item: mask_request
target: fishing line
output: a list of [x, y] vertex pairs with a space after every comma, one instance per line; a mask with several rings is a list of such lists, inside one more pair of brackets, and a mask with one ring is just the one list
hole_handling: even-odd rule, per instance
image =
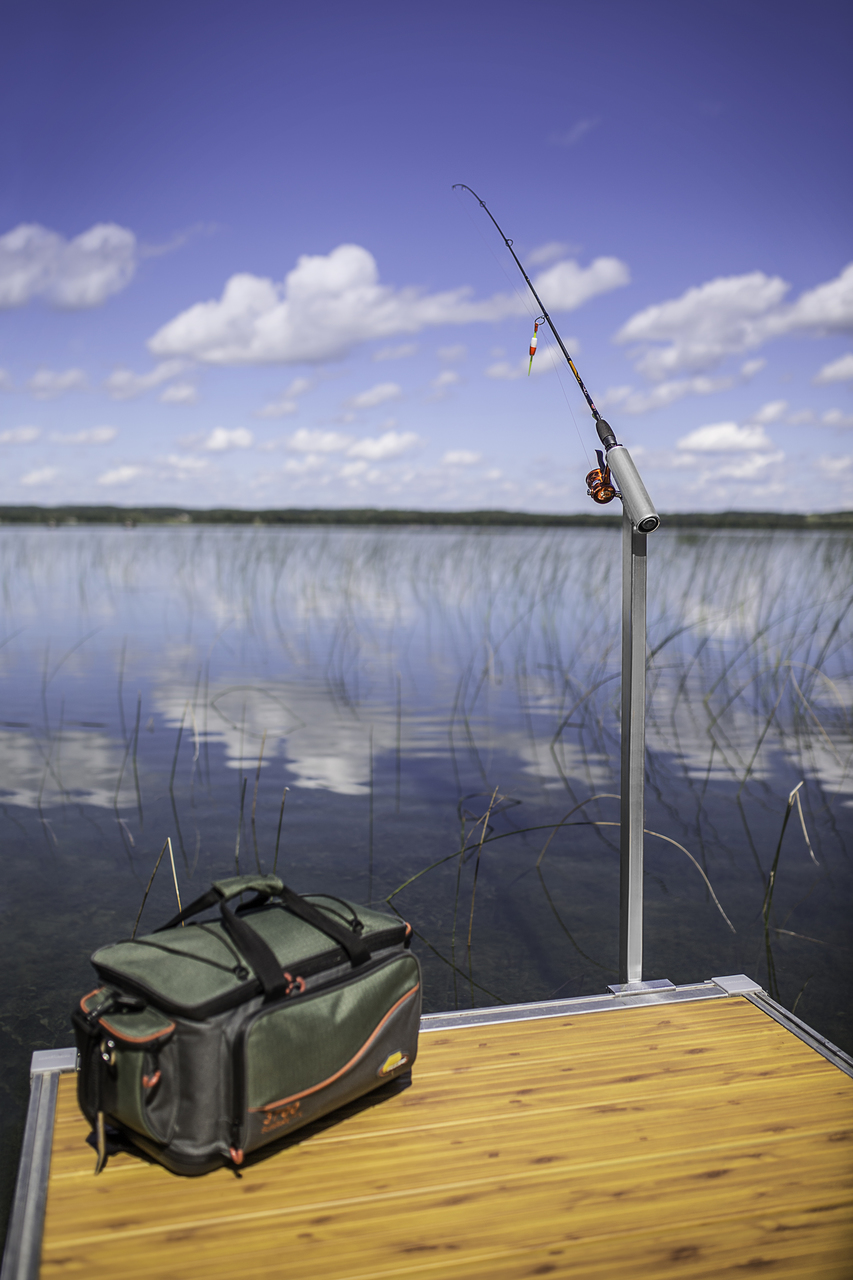
[[[593, 415], [596, 425], [600, 422], [615, 443], [615, 439], [608, 425], [604, 423], [559, 333], [513, 247], [513, 242], [503, 231], [483, 200], [466, 184], [454, 184], [454, 189], [460, 188], [471, 193], [486, 213], [504, 241], [539, 307], [543, 318], [548, 325], [570, 368]], [[608, 442], [602, 436], [603, 444]]]
[[[467, 204], [463, 202], [466, 215], [476, 233], [504, 276], [509, 287], [531, 319], [535, 319], [537, 314], [530, 305], [528, 295], [520, 291], [514, 279], [509, 274], [503, 262], [496, 253], [493, 246], [486, 237]], [[560, 373], [560, 368], [556, 356], [556, 347], [550, 342], [547, 348], [579, 440], [587, 465], [591, 465], [591, 458], [573, 411], [572, 405]], [[471, 190], [462, 184], [457, 184], [453, 189]]]
[[[453, 190], [468, 191], [477, 201], [489, 218], [504, 241], [539, 307], [539, 316], [535, 326], [533, 344], [530, 351], [531, 359], [536, 345], [535, 332], [539, 321], [545, 320], [566, 360], [597, 424], [600, 422], [614, 441], [612, 433], [601, 417], [559, 333], [513, 247], [513, 242], [504, 232], [483, 200], [466, 184], [453, 184]], [[560, 377], [555, 360], [554, 366], [585, 456], [589, 462], [589, 455], [578, 426], [568, 395]], [[488, 242], [482, 237], [492, 253], [506, 278], [507, 274]], [[525, 309], [531, 314], [526, 298], [523, 303]], [[512, 285], [514, 294], [519, 297], [517, 288]], [[549, 347], [553, 359], [553, 349]]]
[[506, 280], [509, 287], [531, 319], [535, 319], [536, 314], [530, 305], [529, 296], [520, 290], [516, 282], [507, 271], [505, 266], [487, 239], [466, 203], [464, 206], [466, 215], [486, 248], [491, 255]]
[[568, 407], [587, 465], [592, 465], [592, 460], [573, 411], [572, 405], [562, 378], [559, 363], [556, 357], [556, 349], [553, 344], [549, 344], [548, 351], [559, 383]]

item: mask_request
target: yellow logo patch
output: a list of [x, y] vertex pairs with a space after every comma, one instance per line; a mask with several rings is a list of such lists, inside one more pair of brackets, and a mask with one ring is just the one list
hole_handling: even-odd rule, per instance
[[386, 1076], [408, 1063], [409, 1059], [408, 1055], [400, 1051], [396, 1051], [387, 1058], [379, 1070], [378, 1075], [382, 1077]]

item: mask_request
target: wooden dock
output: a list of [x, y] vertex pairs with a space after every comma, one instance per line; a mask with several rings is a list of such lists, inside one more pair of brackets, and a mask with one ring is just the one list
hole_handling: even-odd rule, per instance
[[568, 1012], [534, 1016], [522, 1007], [516, 1019], [494, 1022], [455, 1014], [425, 1020], [412, 1086], [372, 1106], [359, 1106], [236, 1176], [226, 1168], [197, 1179], [181, 1178], [127, 1155], [114, 1156], [97, 1180], [71, 1074], [59, 1081], [39, 1276], [47, 1280], [62, 1277], [227, 1280], [285, 1276], [290, 1280], [425, 1280], [460, 1277], [707, 1277], [759, 1275], [847, 1280], [853, 1273], [853, 1078], [778, 1021], [752, 997], [713, 990], [717, 998], [691, 998], [684, 987], [650, 1000], [562, 1001]]

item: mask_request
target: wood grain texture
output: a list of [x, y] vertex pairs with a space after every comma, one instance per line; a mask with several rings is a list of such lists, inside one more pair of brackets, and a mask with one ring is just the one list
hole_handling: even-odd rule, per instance
[[42, 1280], [83, 1275], [89, 1280], [215, 1280], [288, 1276], [288, 1280], [350, 1280], [555, 1277], [710, 1278], [756, 1274], [814, 1280], [849, 1280], [853, 1273], [853, 1081], [746, 1000], [733, 998], [423, 1034], [411, 1088], [374, 1106], [350, 1108], [334, 1125], [307, 1131], [301, 1141], [245, 1169], [240, 1179], [224, 1169], [197, 1179], [181, 1178], [126, 1155], [114, 1157], [97, 1180], [72, 1077], [61, 1078], [41, 1267]]

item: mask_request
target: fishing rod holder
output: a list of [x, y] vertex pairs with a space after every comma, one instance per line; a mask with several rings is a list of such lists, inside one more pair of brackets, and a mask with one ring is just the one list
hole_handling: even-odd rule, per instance
[[660, 519], [630, 454], [624, 446], [616, 444], [606, 451], [606, 462], [617, 483], [623, 504], [623, 510], [639, 533], [646, 534], [656, 531], [660, 524]]
[[646, 661], [647, 653], [647, 536], [660, 526], [660, 518], [628, 450], [617, 442], [610, 425], [600, 418], [596, 420], [596, 429], [606, 451], [606, 463], [618, 485], [623, 505], [622, 544], [622, 656], [620, 831], [620, 984], [643, 983], [643, 909]]
[[[508, 238], [484, 201], [466, 184], [454, 184], [454, 189], [466, 190], [478, 201], [509, 250], [541, 312], [536, 322], [529, 356], [532, 363], [536, 332], [542, 320], [546, 321], [592, 413], [605, 456], [599, 455], [599, 467], [587, 475], [587, 491], [600, 506], [621, 497], [623, 508], [622, 697], [621, 750], [620, 868], [620, 984], [642, 983], [643, 943], [643, 861], [646, 661], [646, 536], [659, 527], [660, 519], [629, 452], [618, 443], [612, 428], [600, 415], [549, 313]], [[610, 482], [611, 474], [618, 487], [618, 493]]]

